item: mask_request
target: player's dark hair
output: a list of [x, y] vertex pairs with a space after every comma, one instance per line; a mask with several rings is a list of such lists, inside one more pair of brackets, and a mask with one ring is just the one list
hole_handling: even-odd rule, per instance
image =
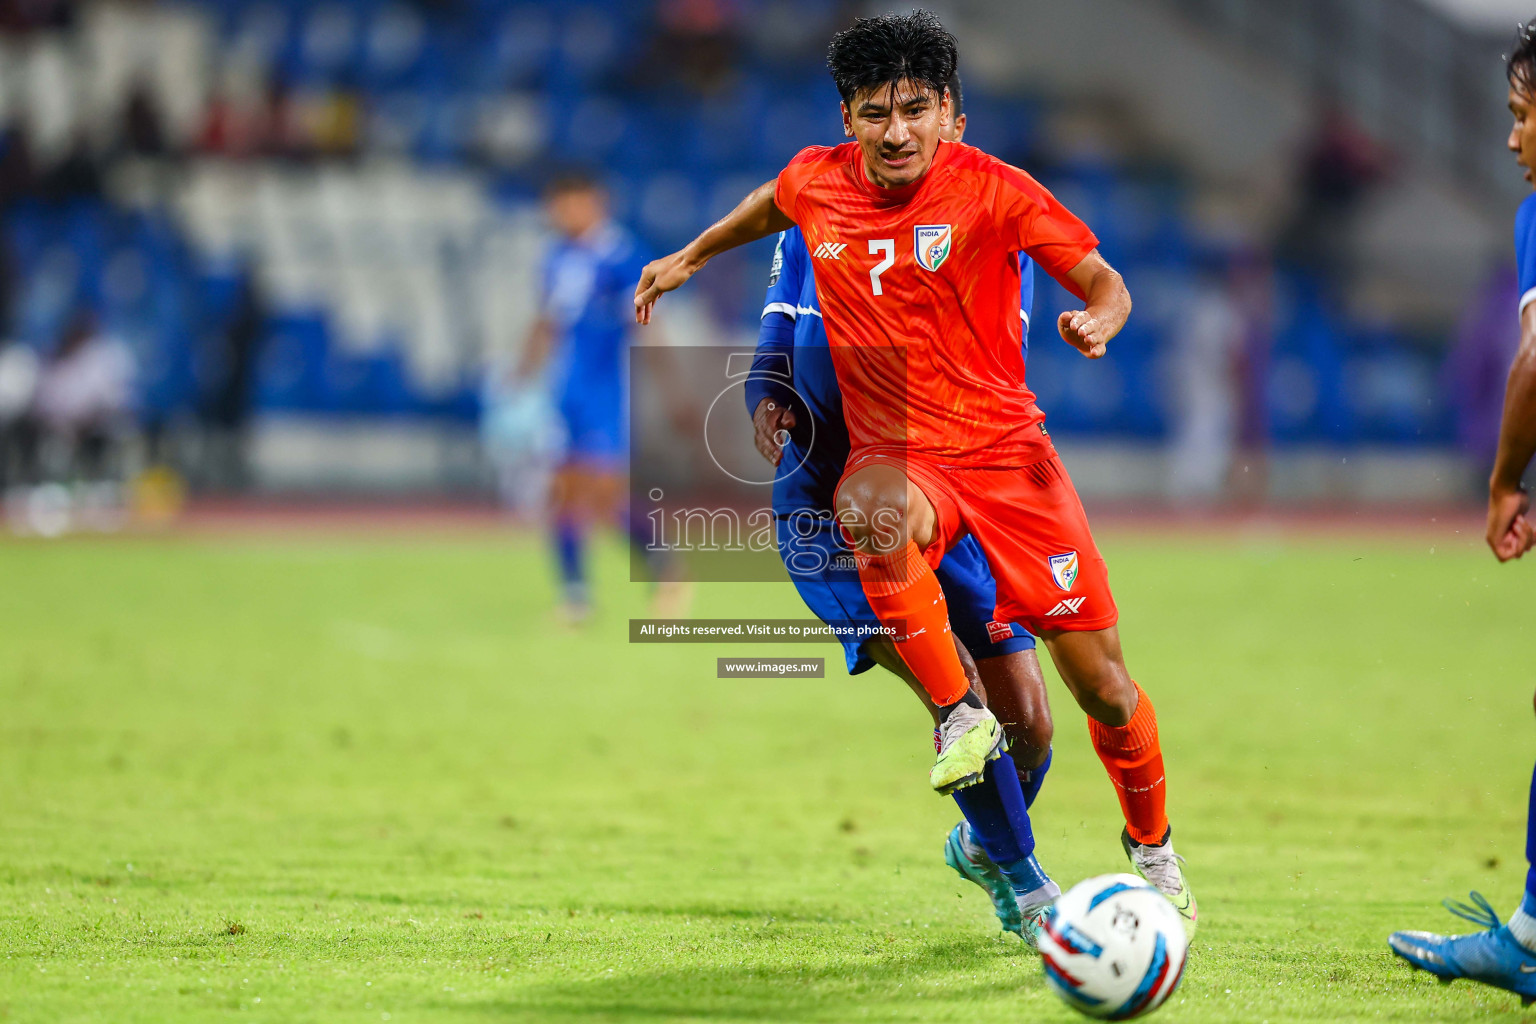
[[946, 84], [951, 98], [952, 117], [958, 119], [963, 113], [963, 90], [961, 78], [958, 72], [950, 76]]
[[546, 179], [543, 189], [544, 196], [551, 197], [576, 192], [597, 192], [604, 191], [605, 187], [598, 175], [588, 169], [577, 167], [567, 167], [559, 170]]
[[836, 34], [829, 45], [827, 63], [842, 99], [849, 104], [860, 90], [890, 86], [906, 81], [922, 84], [941, 94], [958, 69], [958, 48], [955, 38], [930, 11], [918, 9], [907, 15], [888, 14], [878, 17], [857, 19], [852, 26]]
[[1509, 83], [1521, 92], [1536, 98], [1536, 19], [1518, 27], [1515, 46], [1507, 58], [1506, 73]]

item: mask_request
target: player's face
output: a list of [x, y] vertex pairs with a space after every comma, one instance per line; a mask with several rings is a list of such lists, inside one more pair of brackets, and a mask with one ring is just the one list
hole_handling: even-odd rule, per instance
[[582, 188], [564, 190], [549, 196], [546, 202], [546, 211], [552, 225], [558, 232], [572, 239], [579, 238], [604, 220], [606, 213], [606, 202], [603, 194], [600, 190]]
[[1506, 144], [1516, 156], [1516, 161], [1524, 170], [1524, 179], [1536, 186], [1536, 139], [1536, 99], [1531, 96], [1522, 85], [1511, 83], [1508, 96], [1508, 106], [1515, 120]]
[[918, 181], [929, 169], [944, 124], [950, 120], [948, 93], [940, 94], [930, 87], [909, 81], [859, 91], [842, 109], [846, 134], [858, 141], [871, 182], [882, 187], [898, 187]]

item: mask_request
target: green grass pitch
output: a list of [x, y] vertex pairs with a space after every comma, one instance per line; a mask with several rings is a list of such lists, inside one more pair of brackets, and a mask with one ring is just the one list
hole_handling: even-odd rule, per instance
[[[579, 635], [551, 626], [545, 555], [533, 537], [143, 539], [0, 545], [0, 1021], [1073, 1021], [1016, 940], [999, 934], [984, 895], [946, 870], [939, 851], [957, 810], [925, 789], [930, 730], [906, 688], [880, 672], [846, 679], [831, 648], [627, 646], [623, 620], [643, 609], [643, 588], [621, 585], [622, 551], [603, 551], [603, 618]], [[1471, 534], [1435, 535], [1318, 539], [1105, 535], [1131, 668], [1156, 701], [1169, 765], [1171, 815], [1204, 913], [1183, 986], [1158, 1019], [1174, 1022], [1530, 1020], [1511, 996], [1409, 973], [1383, 944], [1392, 927], [1452, 928], [1438, 900], [1480, 888], [1507, 914], [1521, 890], [1526, 786], [1532, 762], [1534, 565], [1496, 566]], [[1071, 699], [1053, 678], [1057, 760], [1036, 811], [1040, 858], [1062, 883], [1123, 868], [1117, 806]], [[827, 681], [717, 681], [719, 653], [828, 654]], [[789, 585], [704, 587], [694, 608], [706, 615], [803, 615]]]

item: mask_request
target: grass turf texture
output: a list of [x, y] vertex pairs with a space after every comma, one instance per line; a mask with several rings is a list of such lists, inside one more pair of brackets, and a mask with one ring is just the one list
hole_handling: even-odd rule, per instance
[[[879, 672], [843, 678], [832, 647], [627, 646], [623, 618], [642, 611], [642, 587], [605, 586], [603, 619], [580, 635], [551, 627], [545, 553], [528, 537], [457, 540], [81, 541], [0, 546], [0, 1020], [71, 1021], [1070, 1020], [1017, 940], [997, 933], [987, 900], [942, 865], [941, 842], [957, 811], [923, 784], [932, 753], [924, 717], [902, 685]], [[1507, 913], [1521, 889], [1525, 789], [1531, 763], [1530, 566], [1497, 567], [1471, 536], [1290, 542], [1106, 537], [1131, 668], [1156, 700], [1170, 769], [1171, 811], [1204, 914], [1184, 984], [1160, 1018], [1172, 1021], [1519, 1020], [1515, 998], [1462, 983], [1447, 989], [1393, 961], [1383, 941], [1392, 927], [1452, 927], [1437, 900], [1480, 887]], [[1057, 761], [1036, 812], [1042, 862], [1064, 883], [1123, 868], [1117, 806], [1072, 701], [1053, 678]], [[827, 681], [715, 680], [719, 653], [828, 654]], [[789, 585], [704, 587], [695, 608], [705, 615], [802, 615]], [[599, 567], [610, 582], [625, 571], [616, 547]]]

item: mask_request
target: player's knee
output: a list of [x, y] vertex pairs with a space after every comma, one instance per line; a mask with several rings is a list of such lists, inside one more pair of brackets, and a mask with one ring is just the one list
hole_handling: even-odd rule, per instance
[[1105, 725], [1116, 727], [1127, 725], [1135, 713], [1138, 697], [1135, 687], [1126, 674], [1115, 665], [1106, 665], [1103, 669], [1082, 680], [1076, 690], [1076, 695], [1082, 709], [1091, 717]]
[[1053, 740], [1054, 726], [1048, 711], [1041, 709], [1026, 721], [1005, 724], [1005, 728], [1015, 761], [1021, 763], [1028, 768], [1036, 767], [1043, 762]]
[[906, 515], [907, 507], [905, 481], [897, 474], [863, 471], [852, 476], [839, 487], [836, 499], [838, 520], [860, 550], [872, 552], [893, 551], [904, 545], [908, 538]]

